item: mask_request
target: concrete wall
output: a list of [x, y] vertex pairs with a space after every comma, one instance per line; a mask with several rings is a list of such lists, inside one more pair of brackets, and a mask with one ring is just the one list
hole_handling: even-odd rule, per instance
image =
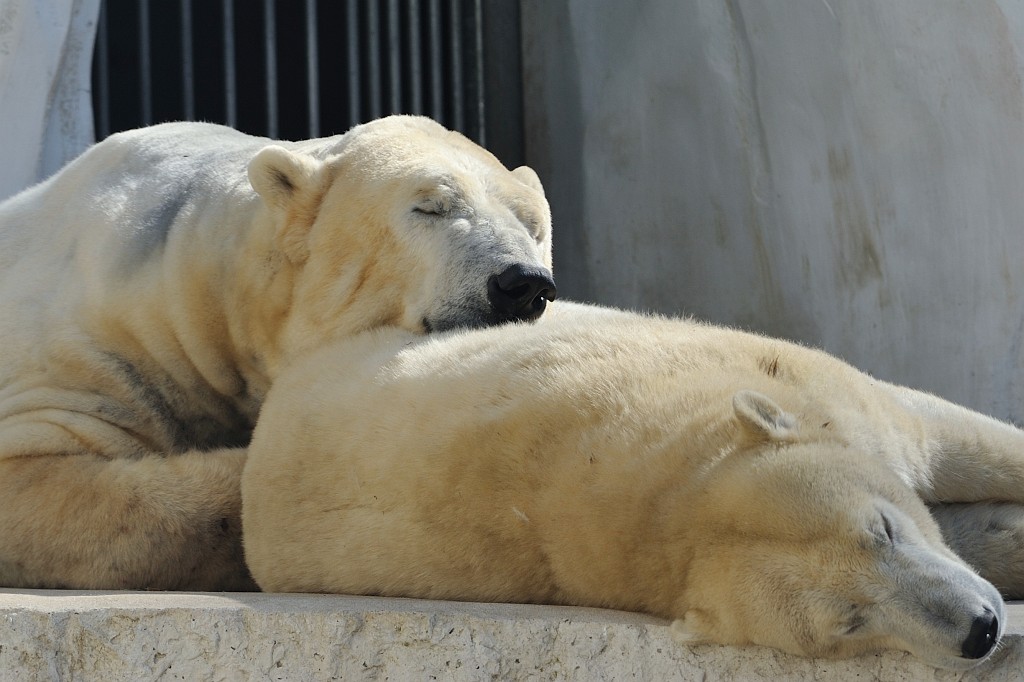
[[0, 0], [0, 148], [2, 155], [0, 166], [0, 201], [50, 175], [76, 156], [93, 141], [93, 124], [90, 81], [90, 71], [99, 0]]
[[1024, 5], [1010, 0], [963, 3], [956, 0], [781, 0], [769, 3], [752, 0], [523, 0], [527, 161], [538, 170], [549, 193], [555, 218], [556, 273], [560, 294], [610, 304], [686, 313], [820, 345], [881, 377], [929, 390], [1001, 417], [1024, 422], [1024, 69]]

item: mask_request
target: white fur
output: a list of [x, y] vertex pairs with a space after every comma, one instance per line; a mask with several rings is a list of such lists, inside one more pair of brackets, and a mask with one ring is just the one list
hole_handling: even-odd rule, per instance
[[[485, 149], [427, 119], [397, 115], [357, 127], [342, 136], [297, 142], [270, 141], [206, 123], [173, 123], [117, 134], [94, 146], [54, 177], [0, 205], [0, 556], [0, 586], [147, 587], [209, 589], [252, 586], [240, 559], [238, 480], [250, 431], [268, 386], [290, 359], [323, 343], [382, 325], [397, 325], [414, 333], [503, 321], [488, 300], [488, 280], [513, 263], [547, 273], [551, 266], [550, 213], [535, 174], [528, 170], [508, 171]], [[416, 211], [426, 197], [448, 202], [448, 210], [429, 215]]]
[[947, 547], [924, 501], [975, 502], [992, 497], [1024, 503], [1024, 432], [931, 397], [876, 381], [824, 353], [789, 343], [690, 321], [666, 319], [558, 302], [536, 325], [519, 325], [419, 339], [394, 329], [363, 335], [312, 354], [279, 379], [261, 412], [243, 479], [243, 524], [247, 560], [258, 583], [267, 590], [347, 592], [433, 598], [578, 604], [645, 611], [678, 621], [673, 629], [683, 640], [767, 645], [808, 656], [847, 656], [882, 647], [907, 650], [937, 666], [965, 669], [978, 661], [960, 656], [975, 619], [994, 614], [999, 635], [1006, 619], [1000, 594]]

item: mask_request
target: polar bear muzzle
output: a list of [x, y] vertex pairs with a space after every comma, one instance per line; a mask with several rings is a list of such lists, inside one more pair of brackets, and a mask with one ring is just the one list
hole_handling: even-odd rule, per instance
[[510, 321], [527, 321], [536, 319], [545, 311], [547, 302], [555, 300], [557, 294], [555, 285], [550, 272], [542, 268], [530, 268], [517, 263], [490, 278], [487, 286], [488, 300], [499, 318]]

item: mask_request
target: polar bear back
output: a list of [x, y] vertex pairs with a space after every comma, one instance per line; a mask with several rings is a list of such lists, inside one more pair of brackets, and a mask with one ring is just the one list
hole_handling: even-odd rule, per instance
[[[380, 331], [311, 355], [284, 374], [269, 396], [256, 430], [243, 485], [243, 498], [260, 497], [259, 505], [243, 506], [247, 557], [256, 580], [269, 590], [388, 591], [379, 576], [393, 576], [396, 585], [416, 584], [416, 571], [436, 575], [445, 565], [466, 578], [455, 595], [429, 583], [416, 596], [466, 598], [465, 589], [479, 589], [474, 598], [560, 602], [572, 599], [556, 591], [558, 567], [550, 564], [545, 542], [568, 543], [598, 553], [608, 536], [644, 538], [643, 516], [614, 510], [643, 509], [658, 486], [685, 484], [699, 491], [701, 472], [740, 444], [730, 401], [738, 390], [766, 392], [805, 423], [853, 429], [887, 405], [863, 385], [867, 378], [821, 352], [699, 323], [556, 303], [542, 322], [420, 339], [394, 331]], [[837, 420], [822, 407], [837, 401], [806, 402], [807, 390], [834, 393], [838, 383], [846, 387], [843, 399], [862, 417]], [[577, 516], [605, 494], [602, 534], [589, 539]], [[630, 585], [628, 556], [594, 557], [620, 578], [606, 584]], [[410, 566], [405, 556], [433, 558], [440, 565], [429, 568]], [[480, 519], [480, 532], [467, 539], [465, 519]], [[495, 562], [508, 569], [496, 576], [486, 568]], [[619, 607], [651, 609], [653, 605], [618, 602]], [[601, 481], [632, 481], [606, 489]]]

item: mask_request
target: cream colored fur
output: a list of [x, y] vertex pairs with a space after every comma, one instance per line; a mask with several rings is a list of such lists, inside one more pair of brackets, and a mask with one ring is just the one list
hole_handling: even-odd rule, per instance
[[511, 264], [549, 273], [551, 258], [549, 210], [536, 175], [528, 167], [509, 172], [494, 157], [462, 136], [421, 117], [391, 117], [354, 128], [343, 136], [299, 142], [274, 142], [210, 124], [174, 123], [117, 134], [93, 147], [55, 176], [0, 206], [0, 585], [26, 587], [221, 589], [251, 587], [240, 553], [238, 483], [250, 432], [266, 390], [289, 359], [331, 340], [383, 325], [396, 325], [413, 333], [504, 321], [488, 302], [488, 280]]
[[[577, 604], [643, 611], [672, 619], [681, 640], [772, 646], [801, 655], [839, 657], [881, 648], [905, 649], [937, 666], [966, 669], [990, 651], [1006, 621], [1001, 595], [946, 546], [925, 502], [1024, 501], [1024, 432], [936, 398], [874, 380], [827, 354], [773, 339], [690, 321], [660, 318], [558, 302], [540, 322], [418, 339], [398, 330], [377, 331], [318, 351], [294, 366], [272, 388], [257, 426], [243, 478], [243, 521], [246, 558], [260, 587], [273, 591], [321, 591], [451, 599]], [[971, 631], [989, 622], [987, 640]]]

